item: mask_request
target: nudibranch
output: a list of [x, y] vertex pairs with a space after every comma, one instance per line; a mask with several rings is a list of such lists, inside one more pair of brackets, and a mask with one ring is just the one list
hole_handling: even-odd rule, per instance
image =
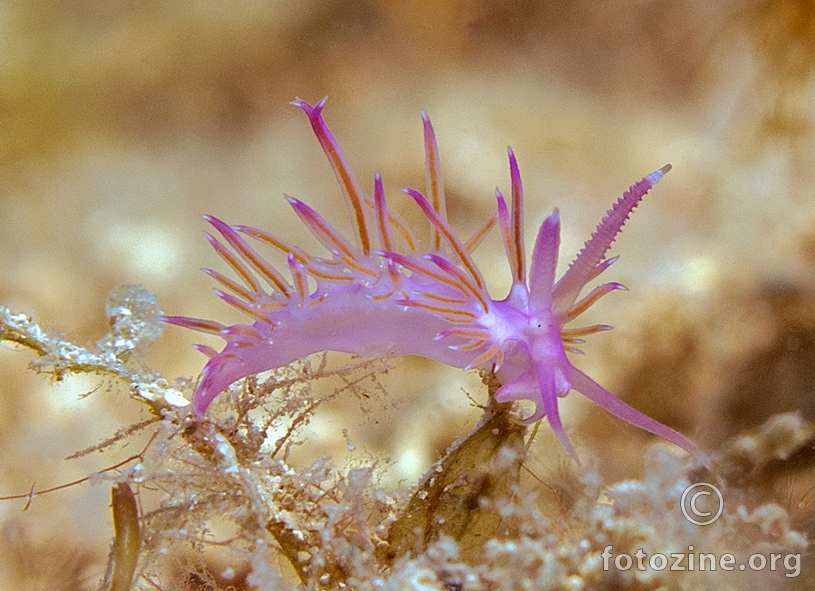
[[[606, 214], [563, 276], [555, 283], [561, 224], [557, 209], [543, 221], [536, 238], [528, 271], [524, 241], [523, 187], [515, 154], [508, 148], [511, 189], [511, 209], [500, 191], [496, 190], [497, 212], [473, 237], [464, 242], [448, 224], [438, 147], [430, 120], [423, 112], [426, 193], [404, 189], [420, 208], [433, 230], [428, 246], [423, 248], [408, 225], [387, 207], [380, 173], [375, 174], [372, 197], [363, 191], [322, 116], [325, 99], [313, 106], [299, 99], [292, 102], [305, 113], [339, 183], [354, 226], [355, 237], [345, 238], [311, 207], [292, 197], [286, 197], [298, 217], [331, 255], [314, 256], [259, 229], [241, 225], [231, 226], [212, 216], [203, 216], [221, 237], [206, 235], [213, 248], [241, 279], [239, 283], [212, 269], [204, 271], [228, 291], [214, 290], [220, 298], [249, 317], [250, 323], [228, 326], [209, 320], [175, 316], [163, 317], [165, 322], [219, 336], [227, 342], [220, 352], [202, 344], [195, 347], [210, 357], [199, 379], [193, 400], [194, 413], [202, 417], [215, 397], [238, 379], [288, 364], [313, 353], [331, 350], [364, 356], [419, 355], [459, 368], [491, 367], [502, 385], [495, 394], [496, 402], [531, 401], [536, 410], [519, 421], [528, 425], [546, 417], [556, 437], [573, 457], [577, 458], [561, 421], [557, 401], [573, 389], [621, 419], [672, 442], [695, 455], [701, 455], [696, 446], [684, 436], [627, 405], [571, 364], [567, 354], [577, 352], [583, 337], [612, 328], [603, 324], [576, 328], [566, 327], [603, 296], [625, 287], [615, 282], [600, 284], [580, 299], [581, 291], [616, 260], [605, 255], [634, 208], [671, 167], [667, 165], [631, 186]], [[470, 253], [498, 220], [513, 283], [505, 299], [493, 300]], [[264, 245], [282, 253], [288, 264], [288, 278], [256, 251], [256, 245]]]

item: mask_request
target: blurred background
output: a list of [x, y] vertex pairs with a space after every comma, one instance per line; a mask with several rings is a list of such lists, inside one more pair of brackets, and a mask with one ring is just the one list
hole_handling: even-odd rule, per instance
[[[142, 284], [156, 295], [164, 312], [229, 321], [237, 317], [215, 297], [201, 267], [223, 268], [203, 236], [203, 213], [258, 227], [319, 253], [282, 197], [284, 192], [305, 201], [346, 232], [350, 229], [337, 185], [302, 112], [287, 104], [297, 96], [312, 103], [328, 95], [324, 115], [364, 188], [371, 189], [374, 170], [382, 172], [390, 206], [420, 225], [421, 215], [398, 190], [404, 185], [424, 190], [421, 108], [430, 115], [438, 135], [451, 224], [466, 238], [494, 211], [494, 189], [510, 190], [505, 148], [511, 144], [519, 160], [527, 195], [526, 226], [529, 248], [538, 224], [557, 205], [563, 222], [561, 273], [614, 200], [632, 183], [669, 162], [674, 168], [639, 208], [613, 249], [622, 258], [606, 275], [631, 289], [608, 296], [588, 314], [587, 323], [610, 323], [615, 331], [594, 336], [575, 363], [623, 399], [710, 449], [780, 411], [797, 410], [815, 419], [815, 141], [815, 4], [810, 0], [701, 1], [529, 0], [384, 1], [378, 0], [189, 2], [141, 0], [32, 0], [0, 3], [0, 303], [81, 345], [90, 345], [107, 333], [104, 305], [110, 291], [122, 284]], [[62, 459], [147, 416], [116, 383], [82, 376], [58, 383], [25, 370], [33, 353], [2, 345], [0, 354], [0, 495], [20, 494], [80, 478], [139, 452], [140, 441], [68, 462]], [[389, 459], [389, 484], [409, 487], [454, 439], [468, 432], [480, 413], [461, 390], [482, 404], [487, 398], [477, 376], [406, 358], [387, 379], [389, 393], [361, 411], [356, 403], [326, 408], [300, 452], [304, 461], [328, 452], [345, 459], [350, 441], [371, 458]], [[111, 532], [107, 484], [85, 484], [35, 500], [24, 514], [25, 502], [0, 502], [0, 542], [5, 548], [0, 584], [91, 589], [103, 574]], [[604, 478], [636, 476], [646, 435], [571, 395], [563, 405], [565, 422], [582, 458], [600, 458]], [[189, 347], [198, 337], [173, 327], [138, 362], [172, 378], [197, 376], [205, 359]], [[504, 296], [509, 279], [499, 234], [495, 233], [476, 251], [495, 298]], [[544, 479], [564, 458], [544, 426], [528, 466]], [[777, 495], [803, 495], [814, 483], [801, 468]]]

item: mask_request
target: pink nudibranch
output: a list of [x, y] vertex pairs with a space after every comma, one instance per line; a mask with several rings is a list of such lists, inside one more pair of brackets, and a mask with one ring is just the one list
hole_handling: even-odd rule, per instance
[[[458, 368], [492, 367], [502, 385], [495, 394], [497, 402], [531, 400], [536, 410], [520, 422], [527, 424], [546, 418], [559, 441], [576, 458], [559, 416], [558, 399], [575, 390], [623, 420], [659, 436], [704, 459], [697, 447], [682, 435], [624, 403], [570, 363], [566, 352], [577, 352], [583, 336], [611, 329], [606, 325], [565, 327], [604, 295], [625, 287], [613, 282], [600, 285], [578, 300], [582, 289], [617, 260], [604, 256], [639, 200], [671, 169], [669, 164], [636, 183], [612, 206], [563, 276], [555, 282], [561, 223], [557, 209], [543, 221], [536, 239], [527, 276], [523, 221], [523, 188], [515, 154], [508, 149], [511, 183], [511, 209], [496, 189], [497, 212], [473, 238], [463, 242], [448, 225], [437, 143], [429, 118], [422, 112], [426, 158], [426, 194], [405, 189], [431, 223], [431, 246], [423, 251], [410, 228], [387, 207], [381, 177], [375, 174], [373, 196], [364, 193], [321, 114], [326, 99], [313, 106], [301, 100], [293, 101], [306, 115], [340, 185], [355, 228], [354, 239], [343, 238], [322, 216], [296, 198], [287, 198], [299, 218], [331, 254], [328, 258], [311, 255], [260, 230], [244, 226], [231, 226], [211, 216], [204, 216], [224, 240], [207, 234], [209, 242], [242, 280], [242, 285], [213, 270], [204, 270], [231, 293], [215, 290], [218, 296], [251, 318], [251, 324], [224, 325], [209, 320], [172, 316], [163, 321], [222, 337], [227, 343], [220, 353], [204, 345], [196, 347], [210, 357], [200, 377], [193, 399], [193, 411], [202, 417], [215, 397], [231, 384], [244, 377], [286, 365], [309, 354], [330, 350], [367, 356], [420, 355]], [[513, 280], [508, 297], [493, 301], [470, 254], [498, 219]], [[280, 250], [287, 258], [289, 279], [260, 255], [247, 239]]]

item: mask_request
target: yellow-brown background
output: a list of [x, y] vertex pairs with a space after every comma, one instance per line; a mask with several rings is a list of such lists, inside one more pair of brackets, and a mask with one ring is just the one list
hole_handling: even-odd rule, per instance
[[[611, 388], [701, 442], [718, 443], [732, 367], [778, 336], [772, 296], [782, 286], [809, 302], [815, 258], [815, 153], [813, 143], [815, 5], [808, 1], [703, 2], [642, 1], [270, 2], [45, 1], [0, 2], [0, 302], [83, 345], [106, 333], [103, 306], [109, 292], [119, 284], [140, 283], [157, 295], [164, 312], [222, 319], [235, 318], [219, 303], [200, 267], [219, 265], [202, 235], [202, 212], [262, 228], [317, 250], [281, 196], [285, 192], [302, 199], [348, 230], [338, 190], [304, 116], [287, 102], [298, 96], [311, 102], [330, 96], [324, 114], [365, 188], [380, 169], [391, 205], [418, 223], [422, 222], [398, 188], [423, 186], [420, 109], [429, 112], [438, 133], [452, 223], [465, 237], [494, 211], [494, 187], [508, 191], [506, 144], [517, 153], [527, 189], [527, 242], [546, 213], [558, 206], [564, 223], [561, 266], [568, 262], [611, 202], [634, 181], [669, 162], [675, 167], [638, 211], [614, 249], [623, 258], [609, 273], [632, 290], [608, 297], [589, 320], [615, 324], [616, 332], [595, 337], [578, 363]], [[70, 463], [61, 460], [142, 416], [137, 404], [106, 382], [91, 398], [76, 400], [100, 381], [71, 379], [57, 386], [24, 370], [31, 354], [2, 347], [0, 361], [0, 496], [75, 479], [136, 452], [134, 446]], [[465, 382], [483, 400], [471, 377], [407, 359], [389, 389], [400, 400], [377, 420], [325, 415], [310, 452], [343, 452], [342, 427], [374, 457], [388, 455], [395, 463], [393, 480], [411, 483], [451, 440], [467, 431], [475, 415], [459, 387]], [[24, 538], [65, 568], [86, 568], [89, 589], [99, 575], [110, 531], [106, 484], [86, 485], [36, 501], [25, 515], [17, 503], [0, 504], [1, 535], [13, 544]], [[606, 467], [608, 477], [635, 473], [641, 434], [574, 401], [565, 412], [570, 431], [587, 455], [618, 459], [621, 468]], [[196, 375], [203, 359], [189, 347], [195, 338], [173, 327], [142, 361], [168, 377]], [[477, 253], [497, 298], [507, 287], [500, 240], [494, 235]], [[540, 471], [558, 450], [546, 440], [539, 449]], [[767, 400], [749, 400], [759, 418], [770, 412]], [[33, 556], [31, 570], [48, 568]]]

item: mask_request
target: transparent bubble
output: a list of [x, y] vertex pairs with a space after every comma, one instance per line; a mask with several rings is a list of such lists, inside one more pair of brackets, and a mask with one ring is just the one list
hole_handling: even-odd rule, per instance
[[114, 289], [106, 304], [106, 312], [111, 330], [109, 334], [98, 343], [100, 349], [113, 352], [117, 357], [128, 354], [140, 346], [145, 347], [159, 338], [162, 334], [163, 326], [159, 319], [161, 314], [156, 297], [145, 288], [139, 285], [124, 285]]

